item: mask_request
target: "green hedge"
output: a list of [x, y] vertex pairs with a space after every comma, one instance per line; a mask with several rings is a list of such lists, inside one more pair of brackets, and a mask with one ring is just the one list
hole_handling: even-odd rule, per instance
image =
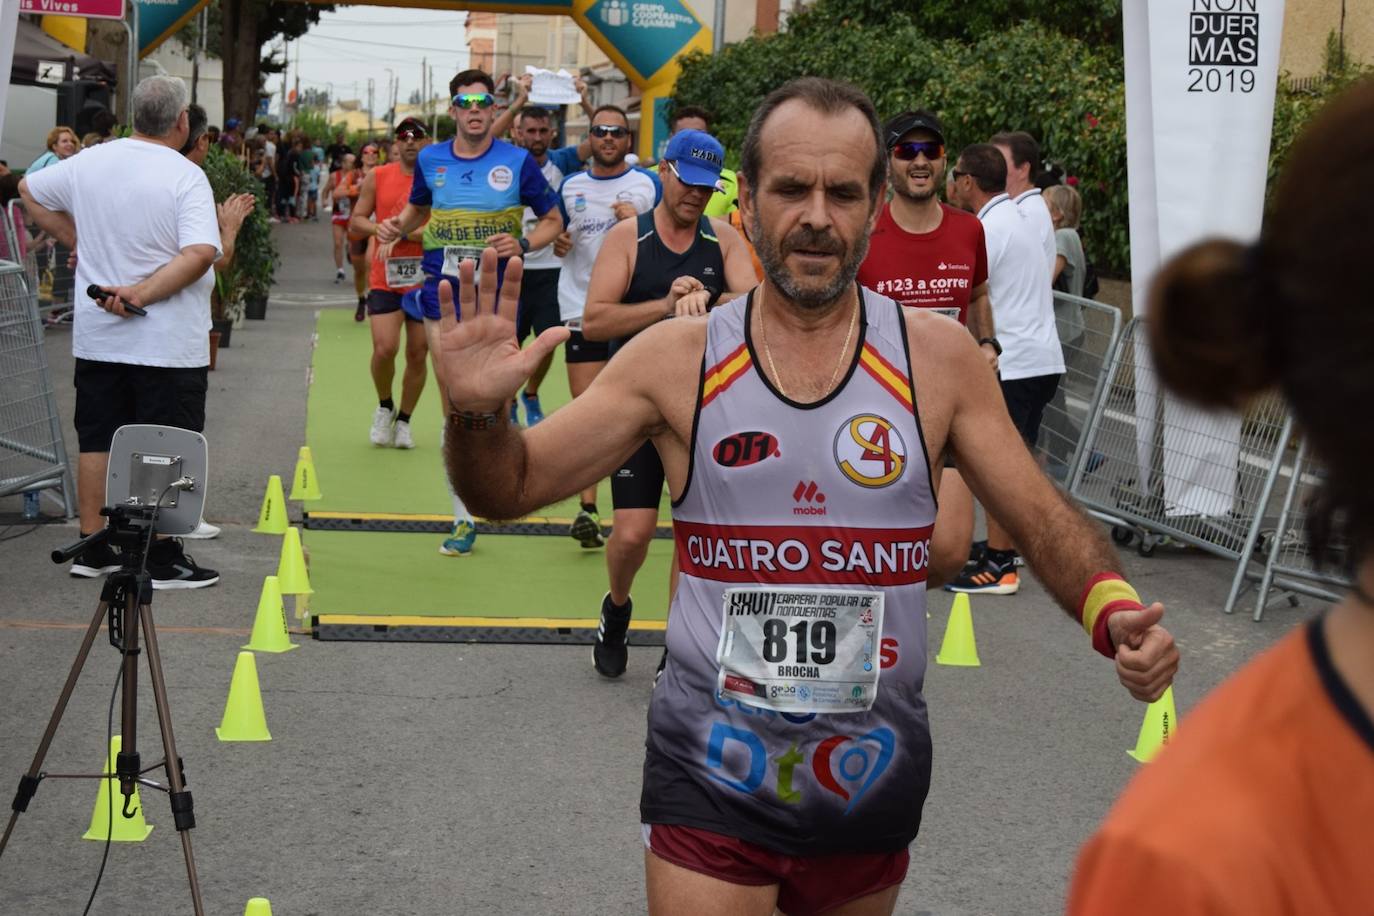
[[[1032, 21], [967, 42], [957, 39], [931, 40], [915, 22], [899, 16], [877, 25], [846, 18], [837, 23], [834, 9], [854, 7], [836, 0], [825, 0], [791, 18], [787, 32], [752, 37], [713, 56], [697, 53], [686, 58], [675, 89], [674, 104], [699, 105], [715, 114], [715, 128], [734, 166], [752, 111], [767, 93], [788, 80], [809, 74], [851, 81], [869, 93], [882, 118], [913, 107], [932, 110], [943, 119], [951, 152], [1007, 129], [1026, 129], [1040, 140], [1044, 157], [1064, 168], [1083, 197], [1082, 233], [1091, 258], [1102, 272], [1125, 277], [1129, 273], [1124, 74], [1119, 48], [1073, 38]], [[1359, 68], [1350, 68], [1325, 80], [1318, 89], [1297, 92], [1282, 84], [1277, 98], [1272, 161], [1274, 172], [1280, 167], [1295, 133], [1329, 95], [1359, 74]]]

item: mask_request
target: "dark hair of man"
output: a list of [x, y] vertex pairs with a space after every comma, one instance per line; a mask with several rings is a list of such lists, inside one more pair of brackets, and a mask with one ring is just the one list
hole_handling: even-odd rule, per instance
[[885, 189], [887, 176], [887, 153], [883, 140], [882, 129], [872, 102], [861, 90], [847, 83], [816, 77], [803, 77], [787, 83], [770, 93], [754, 112], [741, 149], [741, 172], [751, 188], [757, 188], [762, 156], [761, 133], [768, 119], [779, 106], [795, 99], [824, 114], [838, 114], [852, 108], [862, 114], [869, 123], [874, 147], [874, 159], [869, 176], [870, 199], [876, 201]]
[[624, 121], [627, 128], [629, 127], [629, 120], [627, 112], [619, 106], [612, 104], [603, 104], [595, 109], [592, 114], [591, 120], [595, 120], [596, 116], [605, 112], [613, 112], [619, 115]]
[[551, 113], [549, 109], [535, 105], [527, 105], [518, 110], [517, 115], [522, 124], [525, 120], [531, 118], [539, 120], [551, 120]]
[[[19, 177], [13, 174], [0, 176], [0, 206], [7, 205], [10, 201], [20, 197], [18, 186], [20, 180]], [[0, 165], [7, 165], [7, 163], [0, 159]]]
[[456, 74], [450, 82], [449, 86], [450, 96], [457, 95], [460, 87], [476, 84], [482, 84], [488, 93], [495, 93], [495, 86], [491, 76], [483, 70], [477, 69], [467, 69]]
[[994, 145], [1006, 147], [1010, 150], [1013, 162], [1018, 167], [1030, 163], [1028, 179], [1034, 185], [1040, 170], [1040, 150], [1037, 141], [1026, 131], [1009, 131], [996, 133], [988, 142]]
[[197, 104], [192, 104], [187, 107], [189, 129], [188, 138], [180, 151], [184, 156], [192, 151], [202, 135], [206, 133], [208, 125], [208, 115], [205, 109]]
[[676, 132], [678, 122], [684, 119], [691, 118], [701, 119], [705, 124], [709, 133], [712, 121], [710, 114], [704, 109], [698, 106], [687, 105], [674, 108], [670, 128]]
[[1184, 250], [1163, 266], [1152, 284], [1148, 325], [1153, 361], [1162, 381], [1174, 391], [1208, 406], [1241, 407], [1252, 397], [1277, 386], [1323, 467], [1317, 497], [1308, 510], [1308, 535], [1314, 556], [1356, 567], [1374, 552], [1374, 490], [1369, 481], [1369, 427], [1358, 419], [1374, 400], [1374, 372], [1369, 372], [1369, 346], [1374, 337], [1374, 274], [1365, 267], [1374, 244], [1374, 208], [1351, 204], [1369, 198], [1369, 164], [1374, 154], [1374, 81], [1366, 79], [1344, 92], [1317, 114], [1290, 148], [1257, 243], [1247, 246], [1231, 240], [1209, 239]]
[[960, 171], [970, 176], [982, 191], [990, 193], [1001, 193], [1006, 190], [1007, 170], [1005, 158], [997, 147], [991, 144], [973, 144], [964, 148], [959, 157]]

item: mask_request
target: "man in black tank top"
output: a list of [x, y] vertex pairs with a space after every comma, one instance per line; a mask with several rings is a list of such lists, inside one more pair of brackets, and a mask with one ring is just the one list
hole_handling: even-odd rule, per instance
[[[715, 138], [699, 130], [680, 131], [669, 142], [660, 172], [664, 195], [654, 210], [617, 225], [607, 234], [589, 283], [582, 333], [589, 340], [610, 340], [612, 355], [637, 333], [666, 317], [702, 315], [719, 300], [728, 301], [756, 285], [746, 244], [726, 220], [707, 217], [702, 211], [718, 183], [724, 150]], [[609, 591], [603, 599], [593, 656], [595, 669], [605, 677], [620, 677], [627, 664], [626, 634], [632, 611], [630, 589], [655, 533], [664, 481], [664, 468], [652, 443], [647, 440], [612, 476], [613, 534], [607, 546]]]

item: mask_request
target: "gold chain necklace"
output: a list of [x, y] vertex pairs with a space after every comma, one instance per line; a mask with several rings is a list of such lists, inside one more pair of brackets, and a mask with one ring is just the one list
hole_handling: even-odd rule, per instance
[[[764, 286], [760, 284], [758, 299], [760, 334], [768, 365], [780, 393], [786, 398], [792, 400], [783, 383], [773, 359], [767, 338], [763, 307], [764, 293]], [[827, 395], [832, 391], [841, 368], [844, 364], [847, 353], [857, 321], [857, 316], [861, 303], [856, 303], [845, 339], [840, 350], [834, 369], [825, 389]]]

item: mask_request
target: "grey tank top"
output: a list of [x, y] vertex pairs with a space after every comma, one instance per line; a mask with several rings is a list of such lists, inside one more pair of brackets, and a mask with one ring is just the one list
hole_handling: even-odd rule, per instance
[[[923, 683], [926, 664], [926, 565], [936, 505], [912, 384], [909, 351], [898, 304], [862, 288], [859, 345], [843, 381], [826, 400], [804, 405], [785, 399], [765, 378], [748, 331], [752, 294], [710, 312], [686, 489], [673, 508], [673, 522], [681, 574], [667, 627], [667, 664], [651, 698], [641, 810], [644, 823], [678, 824], [731, 835], [789, 855], [901, 850], [916, 837], [930, 777], [931, 750]], [[869, 603], [881, 595], [881, 636], [869, 628], [849, 657], [877, 683], [841, 685], [838, 703], [854, 698], [854, 711], [815, 711], [816, 698], [832, 684], [809, 680], [835, 661], [835, 626], [815, 620], [835, 612], [815, 605], [775, 624], [768, 610], [801, 598], [803, 604]], [[718, 658], [736, 651], [733, 632], [742, 617], [763, 614], [753, 641], [764, 680], [726, 675]], [[778, 689], [791, 695], [784, 702], [767, 698]]]

